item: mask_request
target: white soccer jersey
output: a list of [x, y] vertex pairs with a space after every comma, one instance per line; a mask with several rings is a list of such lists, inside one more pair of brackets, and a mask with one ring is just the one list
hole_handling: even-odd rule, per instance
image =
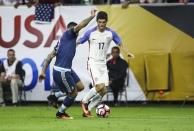
[[87, 40], [89, 43], [89, 54], [88, 69], [92, 78], [93, 84], [93, 85], [100, 84], [104, 83], [106, 87], [107, 86], [108, 86], [109, 81], [108, 72], [106, 64], [106, 57], [107, 51], [112, 40], [118, 45], [122, 42], [121, 41], [118, 35], [113, 31], [109, 28], [105, 28], [107, 29], [103, 32], [99, 32], [97, 29], [97, 27], [87, 31], [84, 35], [84, 36], [79, 39], [79, 42], [82, 44], [86, 42]]
[[118, 45], [122, 42], [121, 41], [120, 37], [117, 35], [118, 34], [109, 28], [105, 28], [107, 29], [103, 32], [98, 31], [96, 26], [90, 30], [87, 31], [84, 35], [84, 36], [79, 39], [79, 42], [82, 44], [86, 42], [87, 40], [89, 43], [89, 60], [92, 59], [96, 62], [106, 62], [106, 57], [107, 51], [112, 40]]

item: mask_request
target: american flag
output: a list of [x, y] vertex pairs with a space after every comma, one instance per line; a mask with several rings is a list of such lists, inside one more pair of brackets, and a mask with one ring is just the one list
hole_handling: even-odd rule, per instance
[[51, 21], [54, 17], [54, 5], [52, 4], [38, 4], [35, 9], [35, 18], [36, 22], [39, 22], [41, 23], [44, 22], [42, 23], [47, 22], [51, 22]]

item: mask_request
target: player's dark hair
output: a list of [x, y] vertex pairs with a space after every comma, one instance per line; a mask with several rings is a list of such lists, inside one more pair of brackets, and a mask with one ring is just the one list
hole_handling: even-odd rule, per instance
[[11, 51], [15, 53], [15, 50], [14, 49], [10, 49], [6, 52], [10, 52]]
[[120, 52], [120, 48], [118, 46], [114, 46], [113, 48], [112, 46], [112, 52], [115, 48], [118, 52], [119, 54]]
[[98, 12], [96, 19], [96, 20], [101, 19], [106, 19], [104, 20], [108, 21], [108, 15], [105, 11], [102, 11]]
[[77, 23], [73, 22], [69, 22], [67, 26], [67, 28], [69, 28], [73, 27], [77, 25]]

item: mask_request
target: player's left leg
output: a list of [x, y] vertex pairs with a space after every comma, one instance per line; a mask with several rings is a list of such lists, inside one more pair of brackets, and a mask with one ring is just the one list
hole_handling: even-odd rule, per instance
[[67, 96], [64, 100], [61, 106], [56, 114], [56, 117], [60, 119], [66, 119], [64, 120], [73, 119], [73, 117], [72, 117], [66, 113], [66, 111], [70, 106], [71, 108], [71, 106], [74, 102], [75, 99], [77, 95], [76, 87], [74, 90], [75, 91], [73, 91], [68, 95]]
[[75, 86], [78, 92], [81, 92], [84, 88], [84, 86], [82, 82], [80, 81], [78, 81]]
[[91, 112], [92, 109], [101, 103], [103, 97], [106, 93], [107, 91], [107, 87], [105, 87], [91, 99], [91, 101], [88, 106], [88, 110]]
[[88, 110], [90, 111], [95, 107], [102, 101], [102, 97], [106, 94], [107, 90], [107, 87], [109, 83], [109, 81], [107, 69], [106, 67], [102, 68], [103, 69], [103, 73], [102, 73], [100, 78], [99, 81], [100, 82], [102, 82], [101, 87], [96, 90], [99, 90], [97, 94], [94, 96], [90, 102], [90, 104], [88, 106]]
[[72, 77], [76, 84], [75, 83], [75, 87], [79, 93], [80, 92], [84, 89], [84, 86], [80, 79], [73, 69], [72, 68], [71, 75]]
[[64, 100], [61, 106], [56, 114], [57, 119], [58, 118], [65, 119], [73, 119], [73, 117], [69, 116], [66, 112], [67, 109], [73, 104], [75, 99], [77, 95], [76, 83], [78, 79], [75, 79], [73, 74], [72, 76], [72, 72], [62, 72], [61, 75], [62, 81], [65, 87], [66, 91], [68, 95], [67, 96]]

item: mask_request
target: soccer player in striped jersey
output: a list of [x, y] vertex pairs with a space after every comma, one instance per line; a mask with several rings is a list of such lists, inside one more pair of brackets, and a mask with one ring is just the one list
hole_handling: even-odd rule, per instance
[[[78, 26], [75, 22], [70, 22], [67, 27], [69, 28], [64, 32], [57, 45], [54, 49], [48, 56], [44, 63], [39, 79], [41, 80], [45, 78], [45, 73], [46, 69], [53, 58], [56, 57], [56, 61], [54, 65], [53, 72], [53, 84], [52, 89], [54, 93], [55, 91], [54, 97], [56, 97], [56, 99], [61, 96], [62, 93], [66, 93], [67, 95], [64, 100], [61, 106], [56, 114], [56, 117], [62, 119], [73, 119], [73, 117], [69, 116], [65, 111], [72, 105], [74, 101], [78, 91], [80, 91], [84, 89], [84, 87], [82, 83], [76, 73], [73, 71], [72, 66], [72, 61], [75, 55], [76, 49], [76, 41], [78, 34], [78, 32], [90, 22], [95, 16], [96, 9], [91, 11], [91, 16], [82, 21]], [[52, 100], [54, 99], [49, 99]]]

